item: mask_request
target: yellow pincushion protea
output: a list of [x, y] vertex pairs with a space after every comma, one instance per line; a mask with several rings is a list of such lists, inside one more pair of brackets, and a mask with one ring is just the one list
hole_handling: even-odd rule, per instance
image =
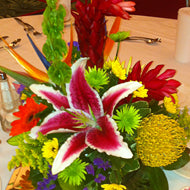
[[186, 142], [184, 129], [180, 127], [178, 122], [174, 120], [169, 117], [162, 114], [158, 115], [154, 115], [152, 114], [148, 117], [143, 119], [141, 125], [137, 130], [137, 136], [136, 140], [137, 146], [137, 153], [139, 157], [142, 161], [144, 165], [152, 167], [158, 167], [165, 166], [174, 162], [181, 156], [186, 147]]

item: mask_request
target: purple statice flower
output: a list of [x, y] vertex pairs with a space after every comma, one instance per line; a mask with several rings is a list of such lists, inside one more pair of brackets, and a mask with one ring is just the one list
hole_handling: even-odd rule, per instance
[[101, 168], [105, 171], [107, 169], [111, 167], [111, 166], [108, 161], [104, 162], [101, 158], [95, 158], [93, 162], [94, 162], [94, 166], [95, 165], [99, 168]]
[[92, 164], [90, 164], [86, 166], [86, 169], [87, 173], [94, 176], [94, 168]]
[[[77, 51], [80, 51], [79, 44], [77, 41], [73, 41], [73, 46], [77, 48]], [[68, 42], [68, 46], [70, 46], [70, 42]]]
[[18, 89], [17, 88], [17, 93], [20, 94], [21, 94], [24, 89], [25, 89], [25, 85], [21, 84], [20, 85]]
[[51, 171], [51, 169], [50, 169], [48, 174], [48, 178], [44, 178], [43, 181], [38, 182], [37, 185], [38, 185], [36, 190], [52, 190], [56, 188], [56, 184], [53, 182], [56, 181], [56, 180], [58, 176], [59, 175], [53, 175]]
[[82, 190], [88, 190], [88, 188], [86, 187]]
[[106, 179], [106, 177], [104, 175], [100, 174], [98, 174], [98, 177], [93, 180], [97, 183], [100, 183]]

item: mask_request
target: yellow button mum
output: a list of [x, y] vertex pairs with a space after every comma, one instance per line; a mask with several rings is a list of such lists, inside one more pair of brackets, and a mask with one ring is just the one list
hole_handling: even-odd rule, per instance
[[100, 186], [103, 188], [105, 189], [103, 190], [127, 190], [127, 189], [124, 185], [112, 184], [104, 184]]
[[43, 147], [42, 148], [42, 154], [44, 158], [55, 158], [57, 154], [59, 145], [57, 138], [53, 138], [52, 140], [47, 140], [49, 141], [45, 142]]
[[180, 157], [184, 151], [186, 147], [186, 142], [184, 129], [180, 127], [178, 122], [174, 120], [169, 117], [162, 114], [158, 115], [153, 115], [153, 114], [148, 117], [143, 119], [141, 125], [137, 130], [137, 136], [136, 140], [137, 146], [137, 153], [139, 157], [146, 166], [157, 167], [165, 166], [174, 162]]
[[164, 100], [164, 105], [166, 109], [169, 113], [175, 114], [177, 111], [178, 106], [179, 108], [178, 102], [178, 98], [177, 94], [172, 94], [173, 98], [174, 96], [175, 103], [173, 103], [171, 97], [165, 97]]
[[114, 75], [118, 77], [119, 79], [124, 80], [126, 79], [126, 69], [124, 67], [125, 62], [124, 64], [124, 62], [120, 63], [118, 59], [112, 61], [110, 60], [105, 62], [104, 65], [104, 69], [111, 69], [111, 70], [114, 74]]
[[148, 93], [147, 95], [148, 89], [146, 89], [144, 85], [140, 87], [140, 88], [133, 92], [133, 97], [136, 98], [136, 97], [143, 98], [148, 97]]

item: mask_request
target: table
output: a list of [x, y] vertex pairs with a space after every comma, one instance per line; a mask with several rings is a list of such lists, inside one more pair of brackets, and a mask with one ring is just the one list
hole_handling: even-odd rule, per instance
[[[134, 65], [139, 59], [143, 65], [151, 61], [154, 61], [155, 65], [160, 64], [166, 64], [165, 68], [177, 69], [176, 79], [181, 81], [183, 85], [179, 88], [180, 102], [181, 106], [187, 105], [190, 106], [190, 98], [188, 98], [190, 93], [190, 80], [189, 82], [190, 63], [186, 64], [179, 64], [174, 58], [175, 47], [176, 25], [177, 23], [175, 19], [169, 19], [141, 16], [134, 16], [128, 21], [123, 20], [119, 31], [130, 31], [132, 36], [158, 37], [162, 39], [162, 43], [151, 45], [149, 45], [143, 42], [122, 42], [119, 56], [121, 61], [128, 61], [132, 55], [133, 63]], [[13, 18], [0, 19], [0, 35], [7, 35], [10, 37], [6, 40], [10, 42], [18, 38], [22, 39], [20, 45], [15, 49], [22, 57], [35, 66], [45, 71], [45, 69], [38, 57], [35, 53], [24, 31], [22, 26], [17, 23]], [[11, 175], [11, 172], [6, 171], [6, 166], [14, 152], [15, 147], [10, 146], [5, 142], [8, 138], [8, 134], [6, 134], [0, 130], [0, 139], [2, 140], [2, 144], [0, 144], [0, 175], [2, 179], [2, 185], [4, 190]], [[172, 171], [165, 171], [167, 177], [169, 182], [169, 186], [170, 190], [179, 190], [186, 185], [190, 186], [190, 179], [182, 177]], [[8, 53], [6, 50], [0, 50], [0, 64], [14, 70], [24, 71]], [[35, 27], [38, 31], [42, 32], [41, 24], [43, 19], [43, 15], [37, 15], [24, 17], [22, 19]], [[46, 39], [45, 35], [33, 36], [33, 39], [38, 47], [41, 49]], [[66, 23], [64, 37], [65, 41], [69, 42], [69, 34], [70, 30], [69, 27], [70, 23]], [[109, 17], [107, 24], [108, 28], [111, 27], [114, 18]], [[113, 57], [117, 47], [115, 45], [110, 57]], [[78, 39], [76, 33], [74, 33], [74, 39]], [[0, 45], [4, 45], [1, 41]]]

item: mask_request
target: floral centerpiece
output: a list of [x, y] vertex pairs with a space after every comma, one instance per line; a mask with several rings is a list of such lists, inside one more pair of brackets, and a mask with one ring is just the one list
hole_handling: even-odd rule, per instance
[[[72, 1], [72, 14], [75, 20], [75, 28], [78, 35], [78, 42], [73, 42], [72, 31], [73, 29], [71, 25], [71, 37], [69, 45], [61, 38], [64, 31], [64, 22], [65, 11], [63, 6], [56, 7], [56, 0], [47, 0], [47, 7], [44, 13], [43, 33], [48, 37], [43, 47], [43, 55], [27, 32], [28, 38], [42, 61], [47, 70], [47, 73], [40, 71], [25, 60], [10, 47], [7, 49], [29, 75], [22, 74], [1, 66], [0, 69], [16, 79], [21, 84], [18, 89], [24, 102], [14, 114], [18, 119], [12, 122], [12, 127], [8, 143], [17, 147], [16, 154], [8, 164], [10, 170], [20, 166], [29, 166], [30, 170], [21, 178], [19, 189], [32, 189], [97, 190], [101, 189], [110, 190], [120, 190], [124, 189], [133, 190], [168, 190], [168, 182], [163, 170], [174, 170], [182, 167], [190, 161], [189, 150], [186, 146], [187, 142], [190, 138], [190, 118], [187, 107], [181, 111], [178, 104], [177, 89], [182, 83], [172, 78], [177, 72], [173, 69], [168, 69], [161, 73], [164, 65], [158, 65], [152, 69], [152, 62], [142, 66], [140, 62], [134, 64], [120, 62], [117, 51], [114, 60], [108, 59], [109, 53], [114, 42], [118, 44], [118, 49], [121, 42], [129, 36], [129, 32], [120, 32], [118, 27], [121, 19], [130, 19], [129, 14], [125, 11], [134, 11], [134, 3], [129, 1], [113, 0]], [[106, 16], [117, 16], [109, 35], [106, 26]]]

